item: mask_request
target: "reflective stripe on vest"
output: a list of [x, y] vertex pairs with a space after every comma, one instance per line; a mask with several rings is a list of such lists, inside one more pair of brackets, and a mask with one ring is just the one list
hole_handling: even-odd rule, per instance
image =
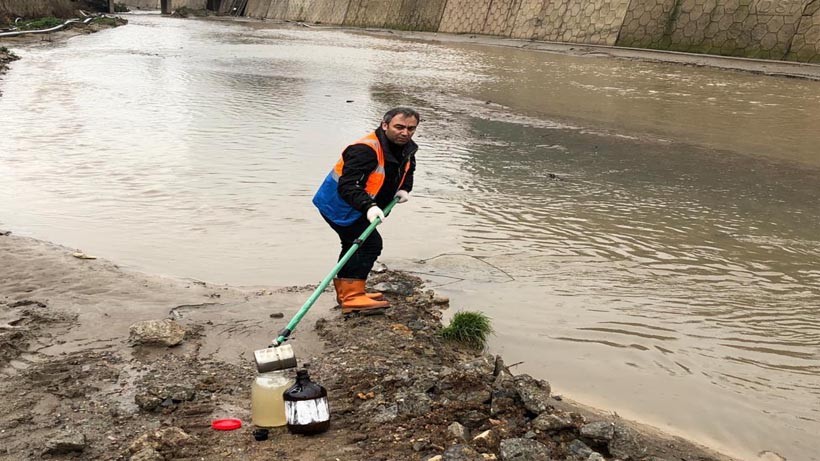
[[[384, 152], [375, 131], [356, 141], [347, 147], [359, 144], [367, 145], [375, 151], [377, 156], [377, 167], [369, 174], [364, 190], [371, 198], [375, 198], [384, 183], [385, 177], [385, 161]], [[344, 158], [340, 157], [330, 174], [333, 179], [338, 183], [339, 179], [343, 173], [344, 163]], [[407, 158], [402, 176], [398, 186], [399, 189], [403, 184], [410, 167], [410, 162]]]

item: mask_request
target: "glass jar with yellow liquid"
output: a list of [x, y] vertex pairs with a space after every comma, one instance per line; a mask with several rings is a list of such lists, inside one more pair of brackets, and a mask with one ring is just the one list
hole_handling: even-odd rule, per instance
[[251, 392], [252, 421], [255, 426], [266, 428], [283, 426], [287, 423], [283, 395], [284, 391], [294, 384], [294, 380], [290, 378], [287, 371], [272, 371], [274, 372], [259, 373], [252, 385]]

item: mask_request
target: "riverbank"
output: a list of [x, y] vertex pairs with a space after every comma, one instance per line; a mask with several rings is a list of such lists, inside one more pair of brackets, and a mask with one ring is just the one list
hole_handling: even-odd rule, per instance
[[102, 16], [86, 24], [81, 22], [73, 23], [61, 30], [43, 34], [28, 34], [12, 37], [6, 37], [0, 38], [0, 79], [8, 70], [9, 64], [19, 58], [14, 53], [14, 48], [30, 46], [46, 45], [68, 39], [75, 36], [90, 34], [103, 30], [121, 26], [127, 24], [127, 20], [120, 17], [112, 17]]
[[[0, 421], [1, 459], [175, 459], [195, 456], [201, 459], [404, 459], [623, 459], [730, 460], [704, 448], [615, 417], [603, 417], [549, 393], [549, 383], [518, 374], [499, 357], [471, 351], [438, 337], [445, 302], [426, 289], [420, 279], [387, 270], [372, 279], [395, 306], [387, 315], [343, 320], [329, 291], [322, 296], [290, 340], [301, 363], [309, 363], [314, 377], [328, 389], [333, 418], [331, 431], [313, 438], [291, 436], [281, 429], [272, 431], [269, 441], [255, 442], [250, 421], [250, 385], [255, 372], [250, 355], [284, 326], [314, 287], [236, 288], [195, 281], [165, 279], [122, 270], [115, 264], [65, 247], [3, 232], [0, 237], [0, 252], [8, 275], [0, 284], [0, 368], [4, 377], [0, 386]], [[185, 330], [185, 339], [179, 346], [133, 345], [128, 330], [135, 321], [169, 319]], [[244, 427], [231, 433], [210, 430], [210, 420], [220, 417], [242, 418]]]

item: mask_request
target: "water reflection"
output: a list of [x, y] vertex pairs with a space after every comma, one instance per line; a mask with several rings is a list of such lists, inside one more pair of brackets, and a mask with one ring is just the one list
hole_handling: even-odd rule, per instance
[[27, 50], [2, 83], [0, 127], [10, 148], [0, 154], [0, 207], [3, 227], [86, 250], [145, 271], [238, 284], [306, 284], [324, 277], [336, 254], [336, 242], [308, 200], [344, 144], [372, 127], [385, 108], [401, 103], [419, 106], [423, 116], [416, 197], [384, 225], [388, 262], [427, 275], [460, 306], [483, 309], [495, 319], [495, 349], [578, 397], [691, 436], [751, 459], [767, 448], [796, 459], [816, 459], [819, 422], [820, 269], [820, 195], [816, 157], [819, 86], [815, 83], [662, 65], [382, 39], [327, 30], [265, 29], [266, 25], [187, 21], [135, 15], [128, 27], [71, 40], [63, 46]]

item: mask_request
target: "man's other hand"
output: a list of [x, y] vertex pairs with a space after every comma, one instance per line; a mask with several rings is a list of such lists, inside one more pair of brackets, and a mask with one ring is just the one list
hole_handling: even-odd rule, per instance
[[384, 223], [385, 216], [382, 210], [377, 206], [373, 206], [368, 209], [366, 214], [368, 221], [373, 223], [377, 217]]
[[409, 198], [410, 193], [404, 190], [400, 190], [395, 194], [395, 198], [399, 198], [397, 203], [404, 203], [408, 201], [410, 197]]

